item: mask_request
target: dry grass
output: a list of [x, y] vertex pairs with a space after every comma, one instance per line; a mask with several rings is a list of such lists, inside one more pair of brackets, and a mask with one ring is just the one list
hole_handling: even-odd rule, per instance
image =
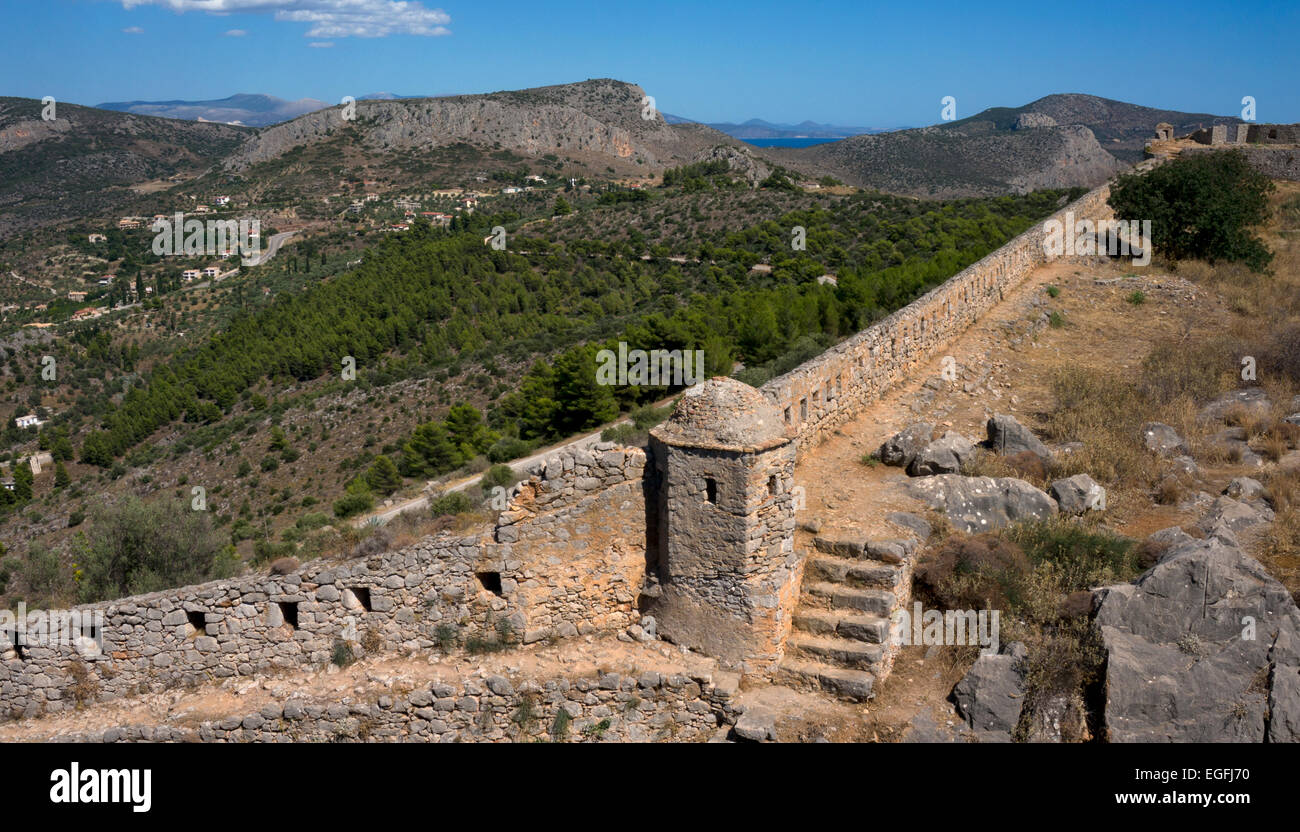
[[1300, 600], [1300, 469], [1275, 469], [1265, 477], [1264, 483], [1268, 491], [1267, 495], [1275, 513], [1274, 521], [1266, 529], [1261, 538], [1259, 557], [1266, 569], [1283, 584], [1294, 597]]

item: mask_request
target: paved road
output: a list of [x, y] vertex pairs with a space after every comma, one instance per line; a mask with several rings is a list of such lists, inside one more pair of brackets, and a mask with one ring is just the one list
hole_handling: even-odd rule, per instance
[[275, 234], [270, 237], [266, 248], [255, 262], [248, 264], [251, 266], [261, 265], [267, 262], [273, 258], [283, 243], [292, 235], [297, 233], [297, 231], [288, 231]]

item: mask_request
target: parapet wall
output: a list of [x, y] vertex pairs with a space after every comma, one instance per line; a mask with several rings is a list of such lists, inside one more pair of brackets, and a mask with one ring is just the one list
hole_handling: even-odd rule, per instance
[[[403, 550], [347, 560], [308, 562], [292, 575], [242, 577], [74, 608], [86, 620], [102, 612], [102, 629], [73, 644], [14, 644], [0, 633], [0, 717], [28, 716], [69, 707], [79, 682], [96, 690], [96, 698], [111, 698], [275, 669], [327, 664], [341, 639], [357, 650], [432, 649], [448, 636], [531, 641], [586, 632], [623, 629], [636, 621], [635, 602], [645, 570], [644, 452], [603, 443], [594, 451], [559, 455], [527, 481], [491, 530], [467, 538], [431, 537]], [[28, 632], [35, 632], [42, 612], [29, 614]]]
[[[786, 374], [768, 381], [760, 390], [779, 408], [786, 423], [795, 428], [801, 452], [816, 445], [823, 437], [931, 359], [996, 304], [1032, 270], [1048, 261], [1044, 246], [1046, 221], [1042, 221], [915, 301]], [[1109, 185], [1103, 185], [1069, 204], [1049, 218], [1065, 223], [1067, 213], [1077, 220], [1110, 218], [1108, 203]]]
[[[1300, 146], [1274, 146], [1249, 144], [1233, 148], [1245, 155], [1248, 162], [1257, 170], [1269, 178], [1292, 181], [1300, 181]], [[1198, 153], [1218, 152], [1223, 148], [1199, 147], [1191, 147], [1183, 150], [1182, 155], [1189, 156]]]

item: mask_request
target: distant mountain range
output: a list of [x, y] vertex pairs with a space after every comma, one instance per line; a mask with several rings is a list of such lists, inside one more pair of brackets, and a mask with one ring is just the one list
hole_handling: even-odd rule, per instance
[[[119, 102], [92, 108], [61, 104], [55, 121], [42, 120], [40, 100], [0, 98], [0, 234], [94, 213], [150, 211], [160, 202], [154, 194], [181, 182], [187, 198], [239, 188], [305, 197], [338, 188], [339, 170], [370, 171], [367, 175], [409, 188], [458, 182], [491, 170], [524, 166], [593, 179], [643, 178], [691, 162], [720, 159], [753, 185], [779, 167], [798, 179], [831, 176], [850, 185], [929, 198], [954, 198], [1098, 184], [1139, 158], [1157, 123], [1169, 122], [1178, 134], [1235, 118], [1149, 108], [1087, 95], [1051, 95], [1020, 107], [989, 109], [968, 118], [929, 127], [888, 131], [811, 123], [787, 125], [751, 120], [742, 125], [708, 125], [661, 113], [650, 119], [641, 117], [642, 87], [611, 79], [594, 79], [577, 83], [466, 96], [412, 97], [381, 93], [358, 97], [356, 120], [343, 121], [338, 107], [311, 98], [292, 102], [263, 95], [239, 95], [215, 101]], [[780, 138], [782, 134], [836, 139], [805, 148], [753, 147], [744, 138]]]
[[[100, 109], [185, 120], [215, 122], [256, 127], [263, 127], [291, 120], [299, 116], [335, 105], [312, 97], [291, 101], [264, 94], [237, 94], [223, 99], [200, 101], [181, 100], [108, 102], [94, 105]], [[394, 100], [412, 97], [381, 92], [358, 96], [358, 100]]]
[[[264, 94], [237, 94], [223, 99], [190, 101], [186, 100], [105, 102], [94, 106], [101, 109], [185, 120], [215, 122], [255, 127], [263, 127], [288, 121], [300, 116], [335, 105], [312, 97], [291, 101]], [[843, 138], [856, 135], [879, 133], [898, 128], [856, 127], [817, 123], [807, 120], [798, 124], [772, 123], [755, 117], [740, 124], [701, 122], [693, 119], [662, 113], [667, 124], [702, 124], [737, 139], [796, 138]], [[356, 100], [397, 100], [422, 97], [381, 92], [358, 96]]]
[[844, 138], [857, 135], [881, 133], [900, 128], [868, 127], [856, 127], [817, 123], [809, 120], [796, 124], [772, 123], [755, 117], [739, 124], [726, 122], [717, 123], [699, 122], [691, 119], [663, 113], [665, 120], [670, 124], [700, 123], [738, 139], [820, 138], [833, 139]]

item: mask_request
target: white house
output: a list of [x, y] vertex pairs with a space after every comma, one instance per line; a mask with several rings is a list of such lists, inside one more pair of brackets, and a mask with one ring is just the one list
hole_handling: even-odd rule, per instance
[[23, 429], [38, 427], [43, 423], [35, 413], [23, 416], [17, 417], [16, 422], [18, 428]]

